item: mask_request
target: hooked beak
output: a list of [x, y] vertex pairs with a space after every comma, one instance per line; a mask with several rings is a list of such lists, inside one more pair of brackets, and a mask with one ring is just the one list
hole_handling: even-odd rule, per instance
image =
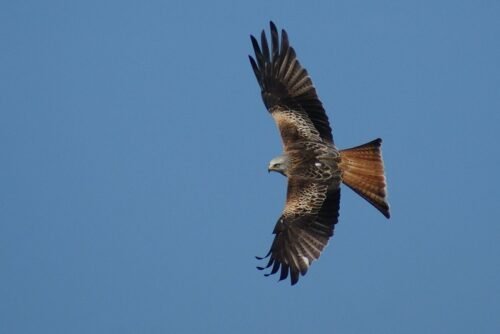
[[277, 172], [285, 176], [284, 172], [281, 169], [277, 168], [275, 167], [277, 166], [269, 166], [268, 169], [268, 173], [273, 172]]

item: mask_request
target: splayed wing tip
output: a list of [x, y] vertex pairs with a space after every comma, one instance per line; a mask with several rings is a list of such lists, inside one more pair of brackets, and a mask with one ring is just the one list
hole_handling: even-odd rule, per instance
[[267, 254], [266, 255], [262, 257], [256, 256], [254, 257], [258, 260], [262, 260], [267, 258], [271, 255], [272, 251], [273, 250], [269, 250]]

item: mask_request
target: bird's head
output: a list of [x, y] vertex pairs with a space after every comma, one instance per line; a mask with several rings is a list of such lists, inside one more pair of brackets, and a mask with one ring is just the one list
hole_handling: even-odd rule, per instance
[[288, 165], [289, 161], [288, 157], [285, 155], [280, 155], [280, 156], [273, 158], [270, 162], [268, 168], [268, 172], [275, 171], [273, 172], [278, 172], [285, 176], [287, 176]]

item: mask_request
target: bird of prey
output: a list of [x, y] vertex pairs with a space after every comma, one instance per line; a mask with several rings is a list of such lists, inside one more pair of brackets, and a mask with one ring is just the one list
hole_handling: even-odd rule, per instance
[[288, 36], [285, 30], [281, 30], [281, 39], [274, 23], [270, 22], [271, 44], [269, 45], [264, 31], [262, 31], [260, 45], [256, 38], [251, 36], [255, 57], [248, 56], [260, 88], [263, 101], [268, 111], [274, 119], [281, 135], [284, 153], [271, 161], [267, 170], [282, 173], [288, 180], [286, 203], [284, 209], [275, 226], [273, 233], [275, 237], [268, 254], [259, 260], [269, 257], [269, 261], [265, 267], [257, 267], [261, 270], [271, 268], [267, 276], [280, 272], [280, 280], [285, 280], [290, 275], [292, 285], [297, 283], [300, 275], [305, 275], [313, 261], [317, 260], [333, 234], [335, 225], [338, 221], [341, 182], [345, 184], [370, 203], [386, 217], [390, 217], [384, 168], [381, 152], [382, 139], [376, 139], [368, 143], [353, 148], [342, 150], [337, 149], [334, 143], [328, 118], [307, 71], [301, 65], [297, 59], [294, 49], [290, 46]]

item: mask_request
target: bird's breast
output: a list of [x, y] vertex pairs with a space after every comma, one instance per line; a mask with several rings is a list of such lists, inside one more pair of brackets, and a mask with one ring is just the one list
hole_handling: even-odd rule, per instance
[[338, 178], [340, 181], [340, 170], [339, 166], [340, 158], [339, 152], [333, 147], [322, 143], [316, 143], [307, 142], [303, 143], [299, 143], [287, 151], [287, 153], [290, 158], [289, 173], [289, 177], [295, 177], [311, 179], [321, 181], [325, 181]]

